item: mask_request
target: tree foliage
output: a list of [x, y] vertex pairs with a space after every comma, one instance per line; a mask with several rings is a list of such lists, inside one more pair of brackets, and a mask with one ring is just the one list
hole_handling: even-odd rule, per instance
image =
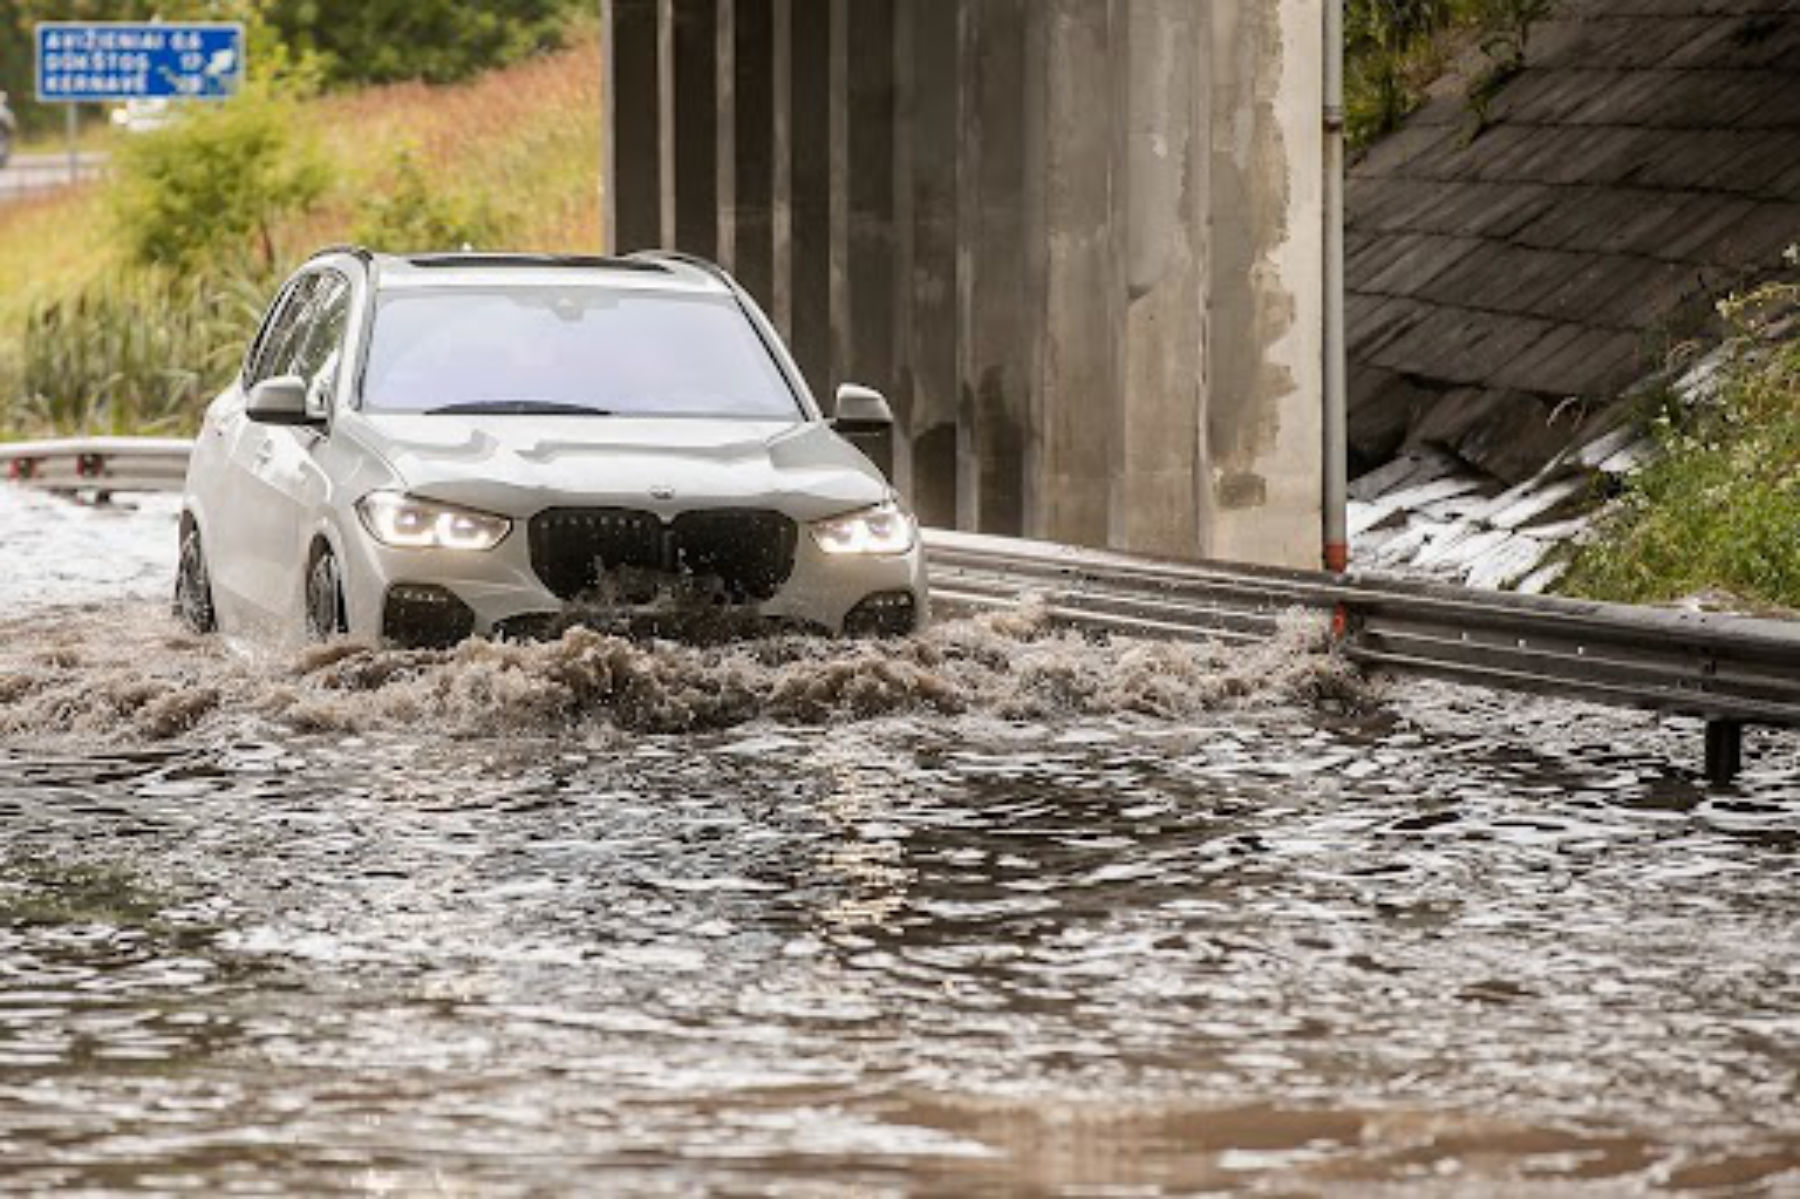
[[560, 45], [573, 0], [484, 0], [479, 5], [462, 0], [260, 0], [261, 15], [292, 51], [317, 56], [328, 84], [389, 82], [415, 79], [436, 83], [450, 82]]
[[226, 104], [195, 106], [166, 127], [122, 141], [115, 157], [116, 181], [110, 195], [126, 252], [139, 263], [187, 269], [207, 264], [241, 265], [253, 261], [271, 269], [279, 259], [272, 230], [284, 215], [308, 209], [324, 194], [330, 177], [318, 146], [297, 132], [292, 103], [265, 89], [251, 88]]
[[401, 150], [388, 183], [373, 194], [354, 232], [355, 241], [372, 249], [392, 253], [410, 253], [491, 247], [498, 239], [499, 223], [485, 197], [448, 189], [428, 179], [411, 150]]

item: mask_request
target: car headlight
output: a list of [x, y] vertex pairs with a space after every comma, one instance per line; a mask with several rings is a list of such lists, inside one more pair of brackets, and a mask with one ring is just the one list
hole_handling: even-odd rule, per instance
[[892, 500], [874, 506], [813, 523], [810, 528], [817, 543], [827, 554], [901, 554], [912, 549], [917, 535], [913, 518]]
[[355, 505], [365, 527], [381, 543], [394, 548], [433, 548], [476, 551], [488, 550], [499, 544], [510, 531], [511, 521], [506, 518], [386, 491], [377, 491], [364, 497]]

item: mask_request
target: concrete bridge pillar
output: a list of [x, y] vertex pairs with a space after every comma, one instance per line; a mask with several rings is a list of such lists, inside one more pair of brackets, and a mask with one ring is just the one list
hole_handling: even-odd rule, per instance
[[1210, 554], [1214, 511], [1205, 428], [1209, 371], [1209, 183], [1211, 26], [1207, 8], [1184, 0], [1136, 0], [1128, 5], [1128, 54], [1132, 69], [1127, 87], [1125, 230], [1125, 375], [1112, 458], [1109, 543], [1168, 555]]
[[959, 84], [961, 43], [959, 5], [938, 0], [896, 0], [895, 61], [896, 83], [895, 175], [897, 311], [895, 351], [900, 381], [899, 407], [905, 450], [900, 478], [922, 522], [954, 528], [962, 507], [958, 463], [958, 381], [961, 368], [958, 273], [958, 194], [963, 102]]
[[718, 84], [718, 27], [721, 5], [715, 0], [661, 0], [662, 7], [662, 110], [670, 114], [660, 151], [669, 157], [661, 175], [672, 182], [663, 195], [662, 239], [712, 259], [718, 257]]
[[663, 243], [661, 146], [663, 135], [660, 29], [662, 24], [661, 0], [608, 0], [605, 45], [603, 161], [604, 232], [609, 246], [647, 246]]
[[956, 202], [957, 422], [959, 527], [1007, 535], [1023, 534], [1026, 442], [1032, 387], [1033, 316], [1026, 287], [1032, 257], [1027, 240], [1034, 197], [1026, 174], [1028, 112], [1033, 100], [1027, 93], [1029, 12], [1037, 0], [985, 0], [957, 6], [957, 89], [960, 99]]
[[719, 0], [718, 81], [718, 259], [763, 306], [772, 304], [773, 271], [772, 195], [774, 142], [773, 12], [768, 0]]
[[1205, 406], [1212, 514], [1208, 553], [1221, 559], [1318, 567], [1321, 557], [1323, 298], [1323, 38], [1318, 0], [1219, 0], [1211, 5], [1211, 146], [1210, 368]]
[[864, 382], [889, 394], [899, 418], [893, 475], [927, 523], [1185, 556], [1315, 567], [1321, 540], [1322, 19], [1312, 0], [666, 0], [606, 0], [608, 246], [668, 245], [720, 259], [769, 310], [824, 404], [840, 381]]
[[830, 209], [831, 219], [830, 294], [833, 379], [856, 381], [897, 399], [899, 380], [895, 365], [895, 312], [898, 296], [896, 198], [896, 101], [895, 0], [832, 0]]

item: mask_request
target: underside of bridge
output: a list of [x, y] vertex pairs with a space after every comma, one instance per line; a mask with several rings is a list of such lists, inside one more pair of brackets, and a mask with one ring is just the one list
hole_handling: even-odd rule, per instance
[[771, 313], [826, 407], [837, 383], [859, 381], [889, 395], [898, 418], [893, 475], [927, 524], [1182, 556], [1316, 567], [1320, 542], [1321, 432], [1322, 28], [1317, 0], [612, 0], [605, 6], [608, 56], [605, 196], [609, 249], [675, 248], [721, 261]]

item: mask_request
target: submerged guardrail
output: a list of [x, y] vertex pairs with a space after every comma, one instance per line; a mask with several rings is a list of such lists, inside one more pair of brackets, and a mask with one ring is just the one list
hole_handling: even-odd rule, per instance
[[[1055, 621], [1090, 631], [1151, 637], [1261, 639], [1271, 634], [1283, 614], [1297, 607], [1327, 616], [1346, 656], [1368, 668], [1431, 675], [1469, 684], [1601, 702], [1704, 720], [1706, 775], [1722, 785], [1740, 770], [1745, 726], [1800, 727], [1800, 623], [1493, 592], [1391, 578], [1280, 570], [1221, 563], [1180, 561], [936, 529], [925, 533], [934, 605], [941, 611], [975, 611], [1013, 606], [1036, 595]], [[50, 491], [94, 494], [181, 489], [191, 443], [181, 439], [89, 438], [0, 444], [0, 457], [14, 483]]]

